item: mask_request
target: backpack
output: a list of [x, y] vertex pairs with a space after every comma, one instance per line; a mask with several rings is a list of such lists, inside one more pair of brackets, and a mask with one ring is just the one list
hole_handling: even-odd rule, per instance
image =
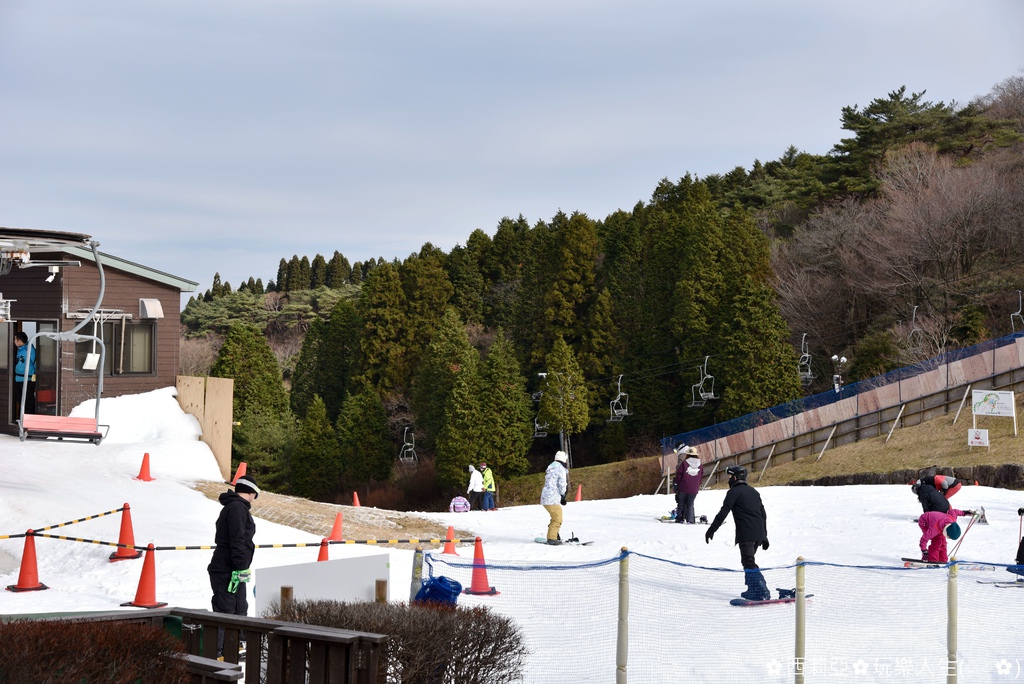
[[450, 501], [449, 512], [468, 512], [471, 508], [469, 501], [465, 497], [457, 496]]
[[461, 583], [443, 576], [439, 576], [423, 580], [421, 587], [413, 600], [414, 604], [434, 603], [444, 605], [455, 606], [462, 589]]

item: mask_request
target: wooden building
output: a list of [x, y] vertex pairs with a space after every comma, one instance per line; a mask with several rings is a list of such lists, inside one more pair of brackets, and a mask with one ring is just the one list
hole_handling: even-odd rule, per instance
[[[99, 336], [105, 347], [102, 398], [145, 392], [175, 384], [179, 366], [179, 349], [181, 293], [195, 291], [197, 283], [99, 252], [105, 284], [97, 316], [79, 330], [79, 334]], [[9, 302], [9, 319], [0, 323], [0, 426], [2, 433], [17, 434], [22, 388], [14, 382], [15, 351], [14, 334], [23, 330], [30, 338], [38, 332], [68, 332], [83, 322], [100, 297], [100, 273], [92, 250], [68, 244], [55, 252], [31, 254], [32, 261], [79, 262], [79, 266], [69, 265], [12, 269], [0, 278], [0, 299]], [[59, 341], [42, 336], [36, 337], [35, 413], [67, 417], [72, 408], [97, 395], [99, 368], [88, 363], [98, 351], [96, 343]]]

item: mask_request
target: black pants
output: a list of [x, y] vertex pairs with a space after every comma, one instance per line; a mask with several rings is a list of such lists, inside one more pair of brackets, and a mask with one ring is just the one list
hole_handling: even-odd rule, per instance
[[755, 561], [755, 554], [760, 545], [760, 542], [740, 542], [738, 545], [740, 550], [741, 558], [741, 564], [744, 569], [758, 569], [758, 566]]
[[[25, 414], [34, 414], [36, 409], [35, 406], [36, 402], [35, 398], [36, 386], [36, 382], [30, 379], [27, 384], [27, 391], [25, 399]], [[14, 397], [14, 413], [15, 419], [20, 418], [21, 412], [21, 402], [24, 380], [16, 377], [14, 388], [15, 392]]]
[[[248, 607], [246, 596], [246, 585], [243, 581], [238, 583], [237, 589], [233, 594], [227, 590], [231, 579], [231, 573], [219, 573], [210, 572], [211, 587], [213, 591], [212, 606], [213, 612], [244, 616], [247, 615]], [[223, 654], [224, 636], [224, 628], [218, 628], [218, 655]], [[239, 636], [244, 640], [244, 631]]]
[[676, 492], [677, 512], [677, 521], [682, 520], [692, 524], [695, 522], [694, 509], [694, 505], [696, 494], [692, 494], [681, 492]]
[[475, 492], [469, 492], [469, 498], [470, 508], [473, 510], [480, 510], [483, 495], [483, 491]]

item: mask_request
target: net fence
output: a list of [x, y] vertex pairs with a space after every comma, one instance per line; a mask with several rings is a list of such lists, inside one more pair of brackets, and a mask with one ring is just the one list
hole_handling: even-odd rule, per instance
[[[702, 567], [625, 551], [604, 561], [573, 563], [500, 562], [474, 566], [473, 560], [435, 553], [425, 555], [425, 574], [454, 578], [466, 587], [495, 589], [495, 595], [460, 595], [459, 605], [484, 606], [515, 619], [529, 648], [524, 683], [616, 682], [620, 587], [628, 598], [625, 681], [637, 684], [679, 683], [793, 682], [799, 667], [807, 684], [835, 682], [947, 682], [947, 598], [952, 580], [948, 567], [859, 566], [803, 561], [805, 580], [804, 660], [796, 661], [796, 604], [737, 606], [729, 604], [745, 589], [744, 572], [738, 569]], [[953, 584], [957, 627], [956, 671], [959, 683], [1024, 681], [1024, 640], [1016, 630], [1024, 605], [1024, 584], [1003, 586], [992, 582], [1014, 580], [1003, 564], [960, 564]], [[761, 570], [773, 597], [796, 586], [797, 564]]]

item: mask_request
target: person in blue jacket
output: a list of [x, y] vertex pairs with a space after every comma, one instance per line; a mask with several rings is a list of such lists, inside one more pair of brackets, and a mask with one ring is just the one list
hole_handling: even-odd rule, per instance
[[35, 349], [29, 347], [27, 333], [20, 331], [14, 335], [14, 342], [16, 347], [15, 372], [15, 394], [16, 406], [20, 408], [24, 382], [28, 379], [25, 406], [25, 414], [35, 413], [36, 358]]

